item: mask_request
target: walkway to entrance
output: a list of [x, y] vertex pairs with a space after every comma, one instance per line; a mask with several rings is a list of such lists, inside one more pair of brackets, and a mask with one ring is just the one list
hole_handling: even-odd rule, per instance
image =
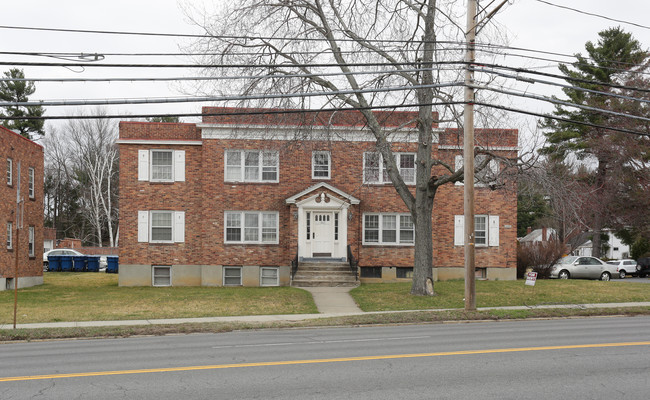
[[309, 291], [312, 295], [315, 303], [320, 313], [335, 314], [353, 314], [362, 312], [358, 307], [355, 302], [349, 294], [352, 287], [303, 287], [302, 289]]

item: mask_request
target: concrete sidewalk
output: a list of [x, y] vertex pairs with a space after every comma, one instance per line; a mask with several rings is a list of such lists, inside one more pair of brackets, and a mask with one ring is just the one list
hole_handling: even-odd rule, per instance
[[[257, 322], [294, 321], [345, 316], [400, 313], [424, 311], [426, 312], [455, 310], [453, 309], [437, 309], [435, 310], [414, 310], [367, 312], [336, 312], [313, 314], [264, 315], [217, 317], [168, 319], [140, 320], [105, 321], [89, 321], [23, 324], [17, 324], [17, 329], [55, 328], [80, 327], [123, 326], [199, 323], [238, 322]], [[478, 308], [477, 311], [488, 310], [519, 310], [542, 309], [577, 309], [634, 307], [639, 306], [650, 307], [650, 302], [639, 302], [637, 303], [611, 303], [589, 304], [525, 306], [493, 307]], [[0, 329], [13, 329], [13, 324], [2, 324]], [[342, 311], [341, 307], [334, 311]]]

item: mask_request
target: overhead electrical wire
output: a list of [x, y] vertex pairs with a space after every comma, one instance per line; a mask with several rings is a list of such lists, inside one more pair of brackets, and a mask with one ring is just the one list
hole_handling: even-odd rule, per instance
[[534, 1], [548, 5], [559, 8], [570, 10], [582, 14], [596, 17], [616, 22], [627, 24], [646, 29], [650, 29], [650, 26], [648, 26], [628, 21], [617, 19], [603, 15], [585, 11], [570, 7], [553, 3], [548, 1], [542, 0], [536, 0]]
[[183, 98], [143, 99], [125, 99], [85, 100], [37, 101], [15, 102], [0, 101], [0, 107], [6, 107], [23, 106], [27, 107], [34, 106], [45, 106], [49, 107], [58, 106], [123, 105], [175, 103], [200, 102], [237, 101], [253, 100], [274, 99], [330, 96], [403, 91], [407, 91], [426, 88], [436, 88], [464, 86], [464, 82], [453, 82], [438, 84], [404, 86], [398, 87], [342, 90], [327, 92], [300, 92], [288, 94], [264, 94], [240, 96], [214, 96]]
[[[391, 109], [410, 108], [415, 109], [423, 105], [432, 106], [439, 106], [462, 105], [466, 102], [459, 101], [457, 102], [437, 102], [425, 104], [406, 104], [375, 106], [352, 108], [343, 108], [339, 107], [304, 110], [284, 110], [280, 109], [274, 110], [259, 110], [253, 111], [221, 113], [217, 112], [198, 113], [146, 114], [78, 115], [36, 117], [32, 116], [16, 117], [11, 117], [5, 118], [10, 120], [19, 119], [25, 119], [29, 120], [38, 119], [64, 120], [77, 119], [127, 119], [161, 117], [194, 117], [217, 116], [265, 115], [312, 113], [357, 110], [355, 111], [366, 110]], [[573, 120], [548, 114], [539, 113], [477, 101], [474, 101], [475, 105], [528, 115], [545, 118], [612, 131], [633, 134], [639, 136], [650, 137], [650, 133], [636, 131], [623, 128], [607, 126], [581, 121]]]

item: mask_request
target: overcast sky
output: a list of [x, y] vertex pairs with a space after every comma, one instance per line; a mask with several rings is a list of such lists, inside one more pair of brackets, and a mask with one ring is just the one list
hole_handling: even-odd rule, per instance
[[[189, 23], [177, 0], [114, 0], [110, 1], [44, 0], [3, 1], [3, 10], [0, 16], [0, 25], [55, 28], [124, 31], [185, 33], [201, 33], [198, 28]], [[631, 32], [647, 49], [650, 45], [650, 30], [607, 20], [544, 4], [535, 0], [512, 0], [495, 16], [495, 21], [507, 28], [511, 46], [571, 54], [584, 51], [584, 42], [597, 40], [597, 32], [612, 26], [619, 25]], [[175, 38], [144, 37], [25, 31], [0, 28], [0, 51], [98, 53], [125, 52], [179, 52], [180, 39]], [[176, 97], [181, 95], [174, 84], [164, 83], [37, 83], [37, 90], [32, 99], [80, 99]], [[616, 19], [649, 25], [650, 1], [642, 0], [548, 0], [551, 2]], [[137, 76], [146, 76], [152, 73], [141, 69], [128, 71], [118, 70], [68, 69], [60, 67], [23, 67], [27, 77], [52, 78]], [[136, 106], [121, 106], [110, 111], [134, 114], [149, 113], [200, 112], [200, 103]], [[50, 58], [21, 58], [17, 56], [0, 54], [0, 62], [31, 61], [57, 61]], [[48, 106], [46, 115], [71, 114], [73, 110]], [[165, 70], [163, 76], [189, 76], [197, 73], [183, 70]], [[544, 72], [558, 72], [543, 61], [527, 61], [527, 66], [545, 67]], [[529, 103], [528, 108], [534, 111], [550, 111], [552, 107], [546, 104]], [[129, 58], [131, 62], [161, 62], [161, 59], [145, 60]], [[182, 63], [188, 61], [179, 58], [174, 61], [168, 58], [164, 61]], [[0, 71], [7, 71], [12, 66], [2, 65]], [[105, 62], [119, 62], [124, 60], [113, 58]], [[184, 1], [193, 5], [201, 2]]]

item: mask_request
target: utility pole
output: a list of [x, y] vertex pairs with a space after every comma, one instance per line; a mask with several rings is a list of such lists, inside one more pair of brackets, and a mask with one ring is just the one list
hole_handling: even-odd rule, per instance
[[17, 189], [15, 221], [16, 230], [14, 251], [15, 256], [14, 265], [14, 304], [13, 325], [13, 329], [16, 330], [17, 314], [17, 300], [18, 278], [19, 249], [20, 240], [19, 234], [23, 221], [22, 217], [20, 189], [21, 187], [21, 164], [19, 160], [17, 167]]
[[464, 136], [463, 140], [464, 146], [463, 154], [464, 178], [464, 230], [465, 286], [465, 311], [476, 310], [475, 285], [475, 250], [474, 191], [474, 94], [473, 64], [475, 60], [475, 46], [477, 6], [476, 0], [469, 0], [467, 9], [466, 48], [465, 64], [464, 115]]
[[476, 310], [475, 272], [475, 233], [474, 202], [474, 146], [475, 142], [474, 129], [474, 78], [473, 65], [475, 61], [475, 38], [481, 24], [486, 24], [508, 1], [504, 0], [488, 13], [484, 7], [482, 12], [486, 12], [486, 16], [478, 22], [477, 0], [468, 0], [466, 30], [465, 34], [467, 46], [465, 60], [466, 64], [465, 68], [464, 125], [464, 146], [463, 150], [464, 170], [464, 244], [465, 266], [465, 311], [471, 311]]

